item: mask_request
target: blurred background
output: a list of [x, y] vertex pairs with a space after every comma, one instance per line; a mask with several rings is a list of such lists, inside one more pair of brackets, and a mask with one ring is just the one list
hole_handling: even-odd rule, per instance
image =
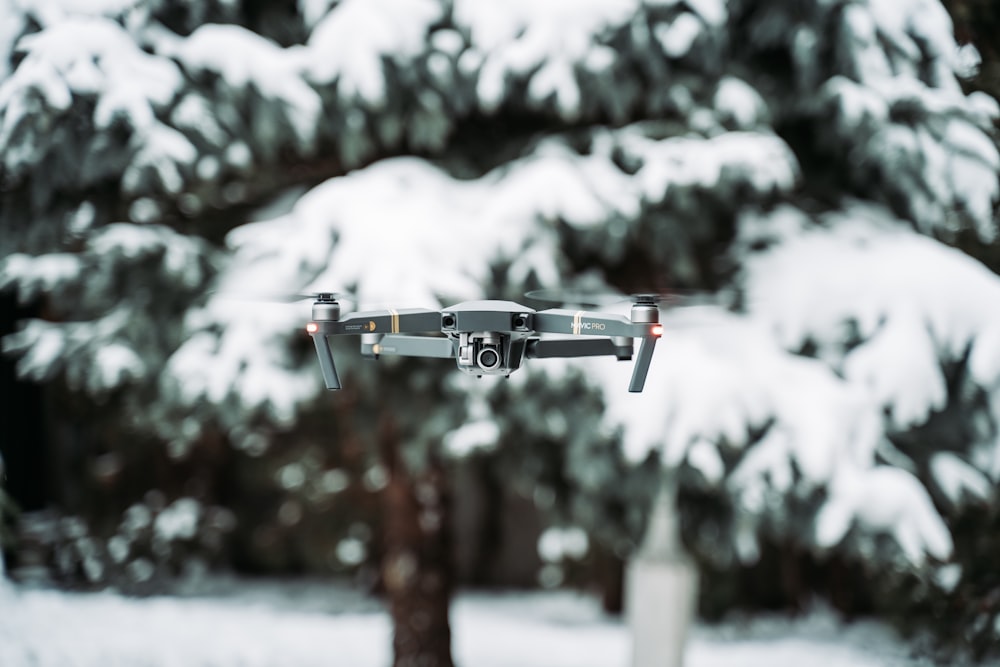
[[[1000, 513], [1000, 290], [998, 109], [1000, 9], [987, 0], [700, 0], [482, 3], [471, 0], [0, 0], [0, 471], [0, 538], [6, 577], [20, 586], [156, 595], [208, 586], [220, 576], [334, 579], [388, 603], [396, 664], [451, 665], [448, 607], [455, 590], [581, 589], [598, 597], [609, 615], [623, 612], [625, 571], [642, 543], [654, 497], [665, 488], [678, 541], [671, 554], [699, 571], [697, 614], [711, 623], [738, 613], [801, 612], [820, 600], [846, 619], [875, 618], [891, 623], [933, 656], [995, 658], [1000, 648]], [[334, 342], [344, 390], [326, 392], [305, 326], [310, 304], [287, 296], [328, 290], [344, 293], [346, 309], [441, 307], [468, 299], [510, 299], [538, 309], [555, 305], [524, 297], [538, 288], [575, 294], [674, 293], [661, 307], [665, 328], [643, 394], [626, 393], [631, 365], [603, 359], [531, 361], [508, 380], [470, 379], [442, 360], [361, 360], [355, 339]], [[628, 311], [627, 299], [602, 299], [599, 307]]]

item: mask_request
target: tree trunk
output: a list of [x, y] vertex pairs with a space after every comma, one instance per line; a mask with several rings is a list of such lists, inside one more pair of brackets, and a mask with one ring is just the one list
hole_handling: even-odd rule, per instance
[[450, 510], [446, 473], [439, 460], [433, 459], [419, 472], [410, 472], [401, 457], [399, 430], [392, 416], [384, 415], [380, 431], [380, 446], [388, 474], [388, 482], [384, 490], [385, 529], [382, 577], [393, 625], [393, 667], [453, 667], [449, 618], [449, 605], [453, 586], [451, 560]]

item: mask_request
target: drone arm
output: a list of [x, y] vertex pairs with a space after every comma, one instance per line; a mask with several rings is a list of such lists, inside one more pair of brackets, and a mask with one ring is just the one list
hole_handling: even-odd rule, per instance
[[538, 333], [570, 334], [580, 336], [602, 336], [639, 337], [650, 335], [651, 324], [633, 322], [626, 317], [585, 311], [576, 311], [561, 309], [552, 309], [534, 313], [533, 328]]
[[332, 333], [339, 334], [359, 334], [376, 333], [385, 334], [439, 332], [441, 328], [441, 315], [439, 311], [420, 309], [385, 310], [353, 313], [337, 322]]
[[618, 346], [611, 338], [592, 338], [590, 339], [574, 339], [552, 340], [530, 339], [527, 344], [526, 357], [531, 358], [565, 358], [603, 356], [613, 355], [621, 359], [631, 358], [632, 353], [631, 340], [627, 346]]
[[362, 339], [362, 355], [370, 357], [377, 357], [381, 355], [433, 358], [451, 358], [455, 356], [455, 350], [454, 343], [451, 339], [438, 337], [401, 335], [384, 335], [378, 342], [367, 342]]

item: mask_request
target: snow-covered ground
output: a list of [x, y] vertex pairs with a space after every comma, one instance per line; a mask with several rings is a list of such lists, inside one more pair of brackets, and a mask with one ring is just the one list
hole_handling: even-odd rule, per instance
[[[231, 582], [184, 595], [138, 599], [108, 593], [88, 594], [0, 587], [0, 667], [276, 667], [291, 666], [385, 667], [390, 664], [390, 624], [387, 616], [377, 604], [341, 587], [318, 582]], [[460, 667], [623, 667], [629, 663], [628, 629], [619, 621], [604, 616], [594, 598], [568, 592], [502, 594], [466, 593], [458, 596], [452, 611], [455, 660]], [[869, 622], [842, 625], [831, 613], [819, 611], [794, 621], [772, 618], [696, 629], [687, 653], [687, 667], [731, 667], [740, 666], [793, 667], [820, 665], [828, 667], [914, 667], [933, 664], [910, 656], [911, 649], [884, 626]]]

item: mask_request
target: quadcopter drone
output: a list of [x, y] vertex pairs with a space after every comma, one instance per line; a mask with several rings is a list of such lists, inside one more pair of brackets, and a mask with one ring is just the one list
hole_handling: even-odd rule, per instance
[[[663, 332], [655, 296], [636, 296], [629, 317], [581, 310], [549, 309], [537, 311], [513, 301], [485, 300], [463, 302], [439, 311], [422, 309], [384, 310], [352, 313], [341, 319], [340, 306], [334, 293], [317, 294], [312, 309], [312, 320], [305, 328], [314, 341], [326, 387], [332, 390], [341, 388], [329, 341], [333, 335], [361, 335], [361, 354], [374, 360], [383, 355], [434, 358], [455, 358], [459, 370], [475, 376], [493, 375], [508, 376], [520, 367], [524, 358], [567, 358], [611, 355], [622, 361], [632, 360], [634, 338], [641, 341], [629, 386], [630, 393], [642, 391], [656, 342]], [[539, 334], [561, 334], [572, 338], [542, 339]]]

